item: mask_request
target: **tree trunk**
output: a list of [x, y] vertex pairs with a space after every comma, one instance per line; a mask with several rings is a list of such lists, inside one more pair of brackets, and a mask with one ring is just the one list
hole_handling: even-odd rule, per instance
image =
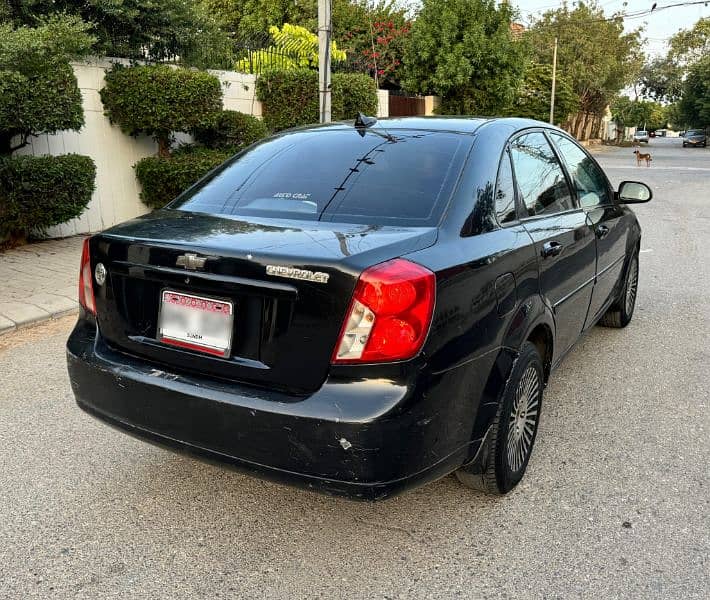
[[0, 156], [9, 156], [12, 152], [12, 148], [11, 144], [12, 140], [12, 134], [4, 132], [0, 132]]
[[171, 154], [170, 153], [170, 142], [168, 136], [157, 136], [158, 148], [159, 146], [158, 155], [163, 158], [169, 158]]

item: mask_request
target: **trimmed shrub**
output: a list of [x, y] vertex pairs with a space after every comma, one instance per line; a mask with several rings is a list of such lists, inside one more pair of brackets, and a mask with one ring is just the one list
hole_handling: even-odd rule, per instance
[[0, 240], [11, 237], [22, 238], [34, 230], [41, 231], [51, 226], [63, 223], [81, 214], [89, 203], [94, 190], [96, 169], [91, 157], [72, 154], [60, 156], [19, 156], [2, 159], [0, 163]]
[[357, 73], [335, 73], [332, 78], [332, 112], [334, 120], [354, 120], [358, 112], [372, 116], [376, 115], [378, 106], [377, 91], [374, 80], [365, 74]]
[[[264, 122], [267, 128], [276, 131], [292, 127], [319, 122], [318, 73], [312, 70], [300, 69], [284, 71], [270, 71], [261, 75], [257, 81], [257, 96], [263, 104]], [[358, 111], [373, 116], [377, 110], [377, 93], [374, 81], [368, 76], [363, 74], [335, 73], [332, 79], [332, 115], [334, 120], [354, 119]]]
[[263, 122], [254, 116], [231, 110], [223, 110], [217, 117], [214, 124], [209, 128], [197, 129], [192, 133], [196, 141], [208, 148], [225, 150], [234, 153], [266, 136], [267, 130]]
[[184, 146], [174, 152], [171, 157], [165, 157], [153, 156], [142, 159], [135, 165], [136, 175], [142, 187], [140, 195], [142, 201], [151, 208], [161, 208], [171, 201], [198, 180], [231, 156], [231, 152], [188, 146]]
[[117, 65], [105, 75], [106, 85], [100, 92], [106, 115], [126, 133], [133, 136], [144, 134], [153, 136], [158, 141], [160, 156], [169, 156], [172, 131], [189, 132], [198, 128], [210, 127], [222, 108], [222, 92], [219, 80], [209, 73], [161, 65], [134, 66], [130, 67]]
[[317, 122], [319, 118], [318, 75], [316, 71], [305, 69], [268, 71], [258, 77], [256, 85], [257, 98], [262, 102], [264, 124], [269, 129], [275, 131]]

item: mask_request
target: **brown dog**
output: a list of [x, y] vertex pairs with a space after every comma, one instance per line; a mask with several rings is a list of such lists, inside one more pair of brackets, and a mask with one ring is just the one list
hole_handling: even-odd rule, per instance
[[637, 149], [633, 152], [636, 156], [637, 162], [637, 166], [641, 166], [641, 162], [645, 160], [647, 167], [650, 167], [650, 163], [652, 160], [651, 153], [642, 153]]

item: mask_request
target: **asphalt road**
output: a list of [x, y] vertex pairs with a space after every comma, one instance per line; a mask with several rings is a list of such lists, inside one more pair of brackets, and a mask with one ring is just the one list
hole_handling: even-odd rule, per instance
[[709, 428], [710, 307], [710, 149], [681, 149], [679, 140], [651, 140], [652, 168], [637, 168], [630, 149], [605, 149], [598, 154], [613, 180], [640, 178], [655, 188], [655, 200], [636, 209], [643, 227], [640, 290], [635, 318], [627, 330], [593, 329], [555, 372], [546, 393], [538, 441], [524, 482], [509, 497], [493, 499], [467, 491], [452, 477], [375, 505], [353, 503], [263, 482], [154, 448], [98, 424], [75, 408], [65, 370], [63, 344], [73, 320], [67, 319], [0, 338], [0, 598], [497, 598], [707, 598], [710, 593]]

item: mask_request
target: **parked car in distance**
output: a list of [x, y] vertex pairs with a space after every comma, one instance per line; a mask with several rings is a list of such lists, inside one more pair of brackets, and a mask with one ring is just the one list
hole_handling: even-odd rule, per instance
[[695, 129], [693, 130], [688, 130], [685, 134], [683, 141], [683, 147], [691, 146], [698, 147], [707, 147], [707, 137], [705, 131], [700, 129]]
[[564, 131], [530, 119], [436, 118], [359, 120], [291, 130], [263, 140], [227, 161], [166, 207], [86, 239], [80, 266], [80, 317], [67, 343], [68, 371], [78, 406], [96, 418], [142, 439], [272, 479], [351, 498], [376, 500], [455, 472], [465, 485], [497, 495], [511, 491], [525, 473], [538, 429], [543, 392], [549, 376], [586, 330], [596, 324], [624, 328], [633, 317], [638, 283], [640, 226], [628, 204], [650, 201], [652, 193], [644, 183], [625, 182], [615, 191], [597, 162]]
[[649, 134], [647, 131], [643, 130], [639, 130], [634, 133], [634, 134], [633, 138], [634, 142], [640, 143], [644, 143], [648, 144], [649, 142]]

